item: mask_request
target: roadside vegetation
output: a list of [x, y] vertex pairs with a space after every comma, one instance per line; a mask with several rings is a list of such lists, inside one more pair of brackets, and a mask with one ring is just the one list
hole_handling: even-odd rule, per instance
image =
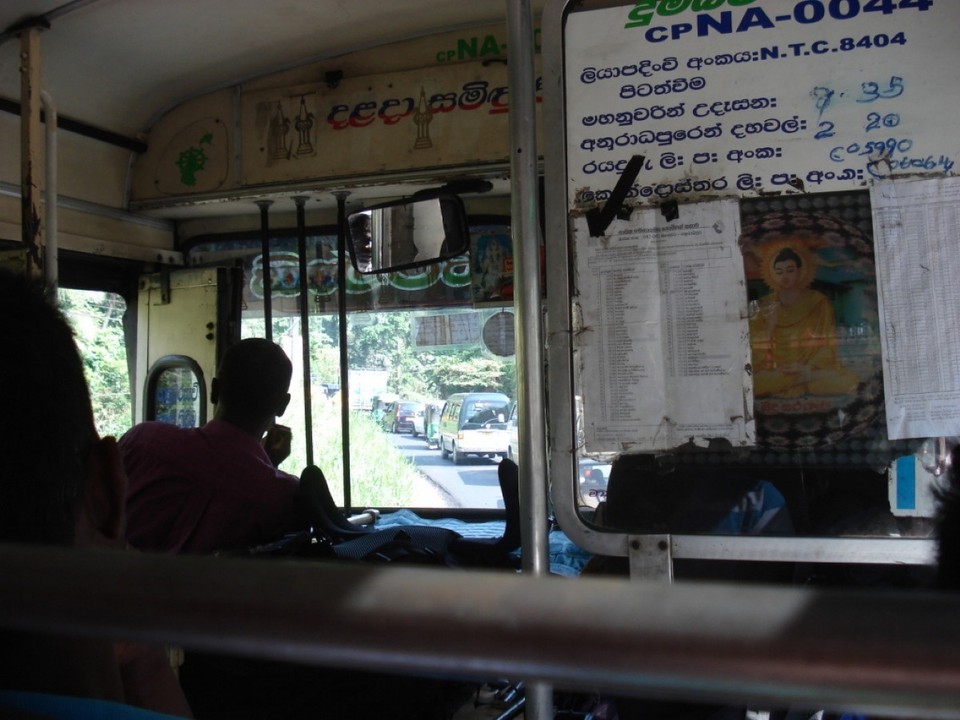
[[84, 365], [85, 374], [90, 391], [98, 433], [120, 437], [132, 424], [132, 411], [129, 376], [123, 329], [123, 317], [126, 305], [121, 296], [111, 293], [60, 289], [59, 297], [60, 306], [73, 329]]
[[[425, 482], [416, 469], [391, 443], [387, 434], [380, 429], [368, 411], [351, 411], [350, 424], [351, 468], [351, 503], [355, 508], [372, 507], [408, 507], [416, 505], [417, 483]], [[339, 397], [328, 400], [321, 399], [313, 406], [314, 448], [314, 463], [323, 470], [334, 498], [341, 505], [343, 501], [343, 479], [341, 417]], [[279, 420], [292, 428], [294, 440], [291, 456], [281, 466], [288, 472], [298, 474], [306, 463], [306, 450], [302, 400], [293, 397], [287, 413]]]

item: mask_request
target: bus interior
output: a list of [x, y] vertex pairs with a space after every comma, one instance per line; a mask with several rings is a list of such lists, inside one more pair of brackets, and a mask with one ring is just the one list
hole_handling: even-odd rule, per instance
[[[767, 718], [786, 708], [887, 717], [960, 718], [960, 629], [952, 599], [935, 590], [938, 496], [948, 488], [951, 452], [960, 436], [960, 356], [955, 349], [953, 271], [960, 190], [951, 168], [960, 148], [951, 127], [960, 81], [953, 70], [960, 8], [945, 0], [405, 0], [396, 3], [238, 0], [4, 0], [0, 13], [0, 265], [41, 277], [58, 295], [87, 357], [99, 431], [117, 436], [146, 419], [196, 428], [214, 416], [209, 384], [227, 347], [243, 337], [267, 337], [293, 360], [292, 402], [280, 421], [294, 430], [288, 473], [319, 465], [340, 512], [375, 526], [396, 512], [499, 532], [513, 500], [502, 496], [497, 463], [516, 461], [521, 542], [515, 571], [169, 557], [77, 557], [50, 548], [0, 549], [2, 623], [303, 663], [505, 682], [489, 717], [604, 717], [563, 705], [569, 692], [741, 705]], [[501, 432], [504, 445], [470, 458], [436, 439], [445, 399], [472, 392], [500, 392], [511, 400], [482, 432]], [[384, 410], [408, 402], [422, 408], [410, 426], [382, 422]]]

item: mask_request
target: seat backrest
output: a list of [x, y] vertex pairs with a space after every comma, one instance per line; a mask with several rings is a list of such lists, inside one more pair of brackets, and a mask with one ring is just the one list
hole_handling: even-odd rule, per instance
[[408, 558], [435, 558], [440, 564], [457, 564], [465, 566], [499, 567], [515, 565], [512, 554], [520, 545], [519, 472], [517, 465], [510, 460], [504, 459], [497, 470], [504, 502], [506, 520], [503, 534], [499, 537], [483, 538], [464, 538], [454, 531], [429, 525], [381, 529], [353, 525], [336, 505], [323, 472], [315, 465], [308, 466], [301, 474], [299, 500], [309, 521], [316, 532], [332, 541], [334, 556], [366, 560], [392, 561], [398, 557]]
[[368, 534], [374, 530], [368, 527], [355, 525], [349, 521], [334, 501], [326, 479], [321, 469], [315, 465], [308, 465], [301, 474], [298, 500], [306, 517], [315, 530], [324, 535], [335, 544]]

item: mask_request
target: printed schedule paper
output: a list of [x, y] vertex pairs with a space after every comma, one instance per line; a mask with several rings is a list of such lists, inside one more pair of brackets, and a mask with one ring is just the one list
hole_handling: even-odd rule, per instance
[[743, 263], [737, 244], [740, 227], [738, 203], [734, 200], [720, 200], [680, 206], [679, 218], [668, 222], [656, 208], [635, 208], [629, 220], [614, 220], [601, 237], [590, 237], [585, 216], [574, 218], [579, 326], [575, 333], [580, 391], [583, 397], [585, 446], [588, 452], [652, 451], [669, 449], [691, 441], [702, 444], [711, 438], [725, 438], [738, 447], [755, 442], [752, 388], [748, 372], [750, 351]]
[[960, 181], [956, 177], [906, 182], [885, 182], [871, 189], [880, 308], [883, 367], [888, 435], [893, 439], [960, 435], [960, 343], [954, 339], [960, 327], [960, 253], [957, 248], [957, 239], [960, 234]]

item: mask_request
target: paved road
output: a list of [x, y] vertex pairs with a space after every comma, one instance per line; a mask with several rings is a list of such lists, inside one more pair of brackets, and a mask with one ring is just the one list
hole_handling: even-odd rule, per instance
[[436, 486], [440, 489], [443, 504], [448, 507], [483, 508], [504, 508], [497, 473], [499, 458], [491, 459], [470, 457], [465, 464], [455, 466], [451, 459], [442, 459], [439, 449], [428, 449], [423, 437], [415, 438], [407, 434], [387, 434], [394, 445], [417, 466], [420, 471]]

